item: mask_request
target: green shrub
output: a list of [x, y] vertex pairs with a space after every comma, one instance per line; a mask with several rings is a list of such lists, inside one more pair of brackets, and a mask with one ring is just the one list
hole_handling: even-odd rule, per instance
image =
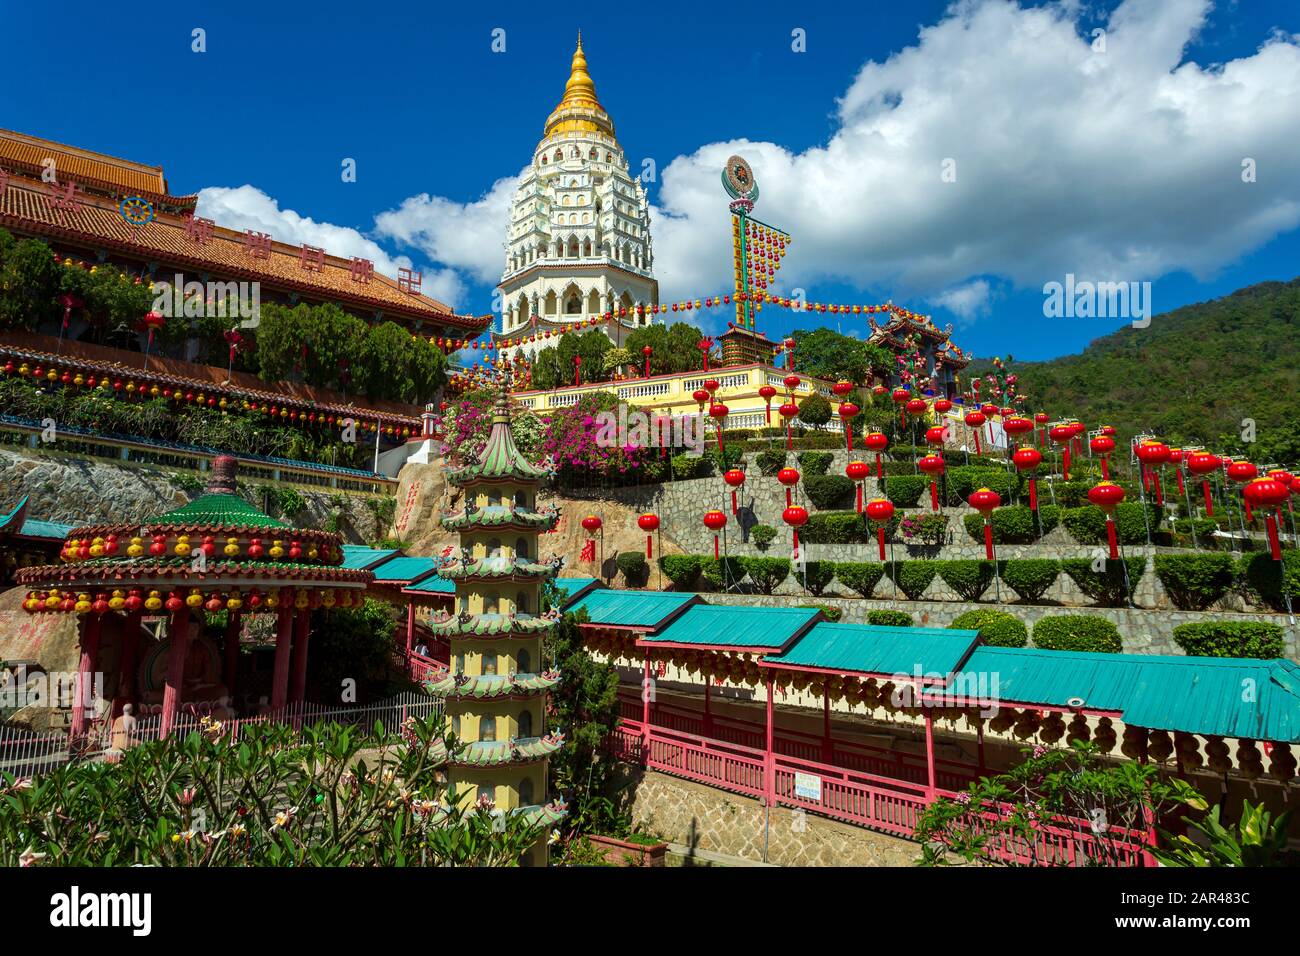
[[[1055, 499], [1055, 504], [1063, 508], [1073, 508], [1083, 506], [1091, 506], [1087, 494], [1094, 483], [1073, 480], [1069, 482], [1054, 482], [1049, 491], [1040, 485], [1040, 490]], [[1131, 489], [1125, 488], [1129, 492], [1131, 498]]]
[[1175, 606], [1185, 610], [1204, 610], [1224, 595], [1233, 584], [1236, 570], [1233, 558], [1229, 554], [1212, 553], [1184, 555], [1157, 555], [1154, 562], [1155, 572]]
[[865, 598], [870, 597], [874, 588], [884, 574], [884, 564], [869, 562], [836, 562], [835, 567], [835, 576], [841, 584]]
[[884, 495], [889, 500], [897, 507], [906, 508], [912, 508], [916, 506], [928, 486], [929, 480], [928, 476], [920, 475], [896, 475], [886, 477]]
[[1286, 650], [1282, 627], [1275, 624], [1259, 622], [1210, 621], [1177, 625], [1173, 631], [1174, 640], [1188, 655], [1197, 656], [1268, 659], [1283, 657]]
[[824, 590], [835, 577], [835, 567], [832, 562], [820, 561], [810, 561], [805, 563], [805, 571], [803, 575], [796, 574], [796, 578], [801, 579], [806, 589], [815, 596], [821, 596]]
[[760, 557], [742, 557], [738, 560], [755, 586], [762, 594], [770, 594], [788, 577], [791, 567], [790, 560], [782, 558]]
[[1123, 648], [1119, 633], [1115, 624], [1103, 618], [1089, 615], [1058, 615], [1040, 619], [1033, 627], [1033, 642], [1035, 647], [1048, 650], [1088, 652], [1121, 653]]
[[810, 451], [805, 451], [798, 454], [796, 459], [800, 468], [804, 475], [826, 475], [835, 459], [832, 452]]
[[1245, 587], [1260, 601], [1275, 610], [1286, 611], [1286, 597], [1290, 595], [1293, 605], [1300, 603], [1297, 599], [1300, 594], [1300, 552], [1290, 549], [1282, 551], [1283, 562], [1274, 562], [1268, 551], [1244, 554], [1240, 560], [1238, 574]]
[[934, 562], [938, 567], [938, 573], [942, 580], [964, 600], [973, 602], [978, 600], [994, 581], [994, 563], [986, 560], [951, 560]]
[[709, 459], [702, 456], [695, 457], [684, 453], [672, 455], [670, 460], [673, 480], [687, 480], [703, 476], [708, 473], [710, 465]]
[[817, 427], [830, 421], [832, 414], [831, 406], [828, 400], [820, 394], [813, 392], [798, 405], [798, 420], [806, 425]]
[[[995, 544], [1029, 544], [1038, 540], [1038, 531], [1040, 522], [1043, 536], [1055, 528], [1060, 518], [1060, 508], [1044, 504], [1040, 501], [1039, 515], [1036, 521], [1032, 510], [1026, 505], [1016, 505], [1000, 507], [993, 512], [991, 521]], [[963, 524], [969, 536], [977, 541], [983, 542], [983, 516], [976, 513], [963, 516]]]
[[952, 629], [969, 629], [978, 630], [981, 643], [991, 646], [1021, 648], [1028, 644], [1028, 629], [1024, 622], [1009, 613], [990, 609], [975, 609], [961, 614], [948, 626]]
[[830, 623], [838, 622], [841, 618], [843, 613], [842, 609], [822, 604], [806, 604], [797, 606], [803, 608], [819, 610]]
[[682, 591], [694, 590], [701, 570], [701, 564], [704, 559], [703, 555], [665, 555], [660, 557], [659, 563], [664, 575], [670, 579], [677, 590]]
[[938, 570], [938, 562], [923, 560], [908, 560], [899, 562], [887, 562], [886, 569], [889, 576], [910, 600], [918, 600], [934, 578]]
[[810, 514], [808, 521], [801, 531], [800, 539], [809, 543], [832, 544], [865, 543], [874, 539], [874, 533], [869, 527], [865, 516], [854, 511], [823, 511]]
[[837, 475], [805, 474], [802, 480], [804, 490], [812, 504], [819, 510], [828, 510], [843, 506], [854, 494], [854, 482], [845, 476]]
[[648, 575], [649, 567], [644, 554], [639, 551], [630, 551], [617, 554], [616, 563], [619, 570], [623, 574], [625, 582], [630, 586], [637, 587], [644, 583]]
[[942, 545], [946, 536], [948, 517], [945, 513], [921, 512], [916, 514], [906, 514], [899, 517], [898, 533], [907, 544]]
[[773, 526], [759, 524], [752, 527], [749, 532], [750, 539], [759, 550], [765, 550], [770, 545], [777, 535], [777, 531]]
[[[1083, 544], [1102, 543], [1106, 541], [1105, 516], [1098, 507], [1087, 505], [1082, 507], [1067, 507], [1061, 513], [1061, 521], [1074, 539]], [[1118, 539], [1123, 544], [1145, 544], [1147, 540], [1147, 526], [1143, 518], [1143, 507], [1140, 502], [1125, 502], [1116, 507], [1115, 520]], [[1160, 508], [1149, 502], [1146, 507], [1150, 530], [1154, 534], [1161, 520]]]
[[[1128, 557], [1121, 561], [1104, 558], [1101, 571], [1094, 570], [1094, 565], [1099, 559], [1081, 558], [1070, 558], [1061, 560], [1061, 567], [1087, 596], [1102, 606], [1115, 607], [1127, 605], [1136, 589], [1145, 569], [1145, 557]], [[1125, 568], [1127, 568], [1127, 588], [1125, 578]]]
[[867, 613], [867, 623], [874, 626], [895, 627], [908, 627], [913, 626], [913, 620], [910, 613], [898, 610], [874, 610]]
[[1204, 547], [1217, 547], [1217, 540], [1214, 536], [1219, 529], [1217, 521], [1213, 518], [1179, 518], [1173, 522], [1173, 531], [1190, 541], [1194, 530], [1198, 545]]
[[981, 488], [986, 487], [1000, 495], [1003, 501], [1009, 501], [1013, 478], [1005, 469], [995, 469], [972, 465], [970, 466], [957, 466], [947, 469], [947, 504], [954, 506], [965, 506], [971, 493]]
[[722, 473], [740, 464], [744, 455], [744, 450], [741, 443], [737, 442], [732, 444], [726, 444], [722, 450], [717, 449], [716, 446], [708, 451], [705, 457], [711, 462], [718, 473]]
[[1054, 559], [1010, 559], [1003, 562], [1001, 567], [1002, 579], [1023, 601], [1036, 604], [1057, 579], [1061, 571], [1061, 563]]
[[740, 581], [746, 574], [739, 557], [724, 557], [716, 560], [710, 556], [700, 556], [700, 573], [711, 590], [720, 591]]
[[773, 476], [787, 464], [787, 454], [784, 450], [768, 449], [758, 453], [755, 462], [762, 476]]

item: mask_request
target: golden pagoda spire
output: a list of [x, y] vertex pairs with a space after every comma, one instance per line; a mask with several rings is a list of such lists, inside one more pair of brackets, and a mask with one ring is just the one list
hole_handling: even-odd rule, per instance
[[588, 72], [588, 65], [582, 45], [581, 34], [579, 29], [576, 49], [571, 62], [571, 74], [566, 84], [561, 106], [573, 104], [592, 105], [599, 106], [593, 82]]

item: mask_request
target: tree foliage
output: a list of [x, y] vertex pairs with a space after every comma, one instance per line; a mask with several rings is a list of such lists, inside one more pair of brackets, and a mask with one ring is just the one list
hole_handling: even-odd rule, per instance
[[881, 347], [824, 327], [809, 330], [796, 330], [791, 334], [796, 343], [796, 371], [832, 381], [847, 380], [856, 385], [864, 385], [872, 373], [883, 376], [893, 372], [893, 356]]

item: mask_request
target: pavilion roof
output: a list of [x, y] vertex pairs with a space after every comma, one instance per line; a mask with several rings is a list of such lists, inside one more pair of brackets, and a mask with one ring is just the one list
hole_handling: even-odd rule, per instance
[[26, 513], [30, 496], [25, 496], [6, 514], [0, 515], [0, 534], [8, 533], [24, 537], [62, 541], [72, 529], [73, 525], [29, 518]]
[[185, 527], [246, 527], [289, 530], [291, 525], [267, 515], [236, 494], [224, 493], [207, 493], [184, 505], [144, 522], [145, 525], [179, 525]]
[[404, 593], [408, 592], [454, 594], [456, 589], [455, 582], [436, 574], [431, 574], [419, 580], [403, 589]]
[[690, 607], [670, 624], [652, 635], [646, 635], [638, 640], [638, 646], [656, 646], [691, 645], [726, 649], [741, 652], [767, 651], [772, 652], [782, 651], [808, 632], [813, 623], [821, 619], [821, 610], [814, 608], [786, 607], [759, 607], [697, 604]]
[[408, 585], [435, 572], [440, 565], [439, 560], [431, 557], [423, 557], [398, 555], [372, 568], [376, 584], [397, 584]]
[[376, 549], [361, 545], [352, 545], [346, 544], [341, 547], [343, 554], [342, 567], [352, 569], [371, 569], [401, 553], [400, 549]]
[[562, 593], [562, 606], [566, 608], [585, 596], [592, 590], [598, 587], [604, 588], [604, 583], [600, 578], [582, 577], [561, 577], [554, 580], [555, 587]]
[[169, 197], [163, 168], [122, 159], [105, 154], [70, 146], [23, 133], [0, 129], [0, 163], [8, 167], [39, 176], [47, 159], [54, 159], [58, 173], [100, 188], [122, 191], [124, 195], [140, 195], [157, 200], [170, 200], [175, 204], [193, 204], [196, 197]]
[[878, 626], [821, 621], [784, 653], [764, 657], [764, 663], [822, 670], [876, 675], [915, 674], [941, 681], [964, 663], [978, 644], [979, 632], [975, 630]]
[[687, 592], [629, 591], [606, 589], [594, 589], [564, 610], [575, 612], [585, 609], [590, 624], [653, 630], [663, 626], [690, 606], [697, 604], [702, 600], [699, 595]]

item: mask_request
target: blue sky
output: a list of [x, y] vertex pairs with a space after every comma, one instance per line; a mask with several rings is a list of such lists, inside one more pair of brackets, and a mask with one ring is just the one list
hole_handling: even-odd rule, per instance
[[[737, 150], [749, 157], [764, 188], [757, 215], [792, 229], [797, 247], [782, 273], [816, 302], [900, 302], [958, 326], [953, 338], [977, 354], [1042, 358], [1072, 352], [1125, 323], [1115, 319], [1044, 319], [1042, 284], [1065, 277], [1151, 281], [1157, 313], [1265, 279], [1289, 279], [1299, 273], [1300, 7], [1291, 0], [1136, 0], [1102, 3], [935, 2], [778, 5], [599, 5], [570, 14], [531, 5], [370, 6], [324, 0], [319, 3], [140, 3], [127, 18], [107, 4], [72, 4], [56, 19], [40, 6], [9, 6], [5, 31], [25, 42], [9, 46], [1, 126], [165, 167], [173, 193], [204, 191], [203, 208], [236, 229], [260, 223], [277, 237], [425, 269], [427, 287], [464, 311], [489, 312], [509, 190], [563, 89], [576, 30], [581, 27], [593, 77], [635, 173], [643, 157], [654, 158], [660, 176], [649, 184], [657, 266], [665, 298], [727, 291], [726, 202], [716, 178], [721, 156]], [[1107, 29], [1110, 51], [1087, 60], [1092, 29]], [[764, 312], [769, 335], [794, 327], [790, 313]], [[939, 186], [939, 163], [955, 157], [958, 183]], [[1257, 161], [1258, 182], [1240, 183], [1241, 156]], [[357, 182], [340, 180], [345, 156], [357, 160]], [[193, 28], [206, 30], [206, 53], [191, 52]], [[492, 30], [505, 29], [506, 53], [492, 53]], [[806, 31], [806, 53], [791, 50], [795, 29]]]

